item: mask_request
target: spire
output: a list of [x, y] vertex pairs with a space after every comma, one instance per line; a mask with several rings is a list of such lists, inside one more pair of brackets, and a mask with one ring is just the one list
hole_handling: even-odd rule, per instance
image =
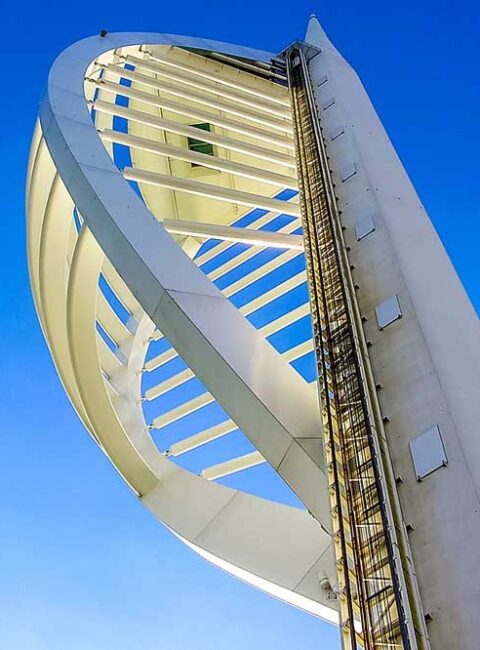
[[315, 14], [311, 14], [309, 20], [305, 37], [305, 42], [309, 43], [318, 47], [328, 38], [325, 32], [319, 22]]

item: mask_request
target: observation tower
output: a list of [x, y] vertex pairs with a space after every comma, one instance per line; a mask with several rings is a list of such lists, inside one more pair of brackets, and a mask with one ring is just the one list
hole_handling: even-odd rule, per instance
[[480, 600], [480, 341], [478, 319], [412, 185], [360, 81], [312, 17], [304, 40], [272, 53], [204, 39], [153, 33], [99, 34], [68, 47], [53, 64], [34, 133], [27, 179], [28, 254], [32, 291], [41, 325], [62, 383], [82, 423], [140, 501], [185, 544], [217, 566], [276, 597], [339, 626], [343, 649], [476, 650], [480, 645], [477, 620]]

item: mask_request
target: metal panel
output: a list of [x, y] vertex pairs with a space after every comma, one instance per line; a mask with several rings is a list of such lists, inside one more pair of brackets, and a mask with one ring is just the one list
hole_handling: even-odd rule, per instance
[[341, 178], [342, 182], [344, 182], [348, 180], [357, 174], [357, 166], [355, 163], [351, 163], [342, 168], [341, 173]]
[[341, 125], [339, 125], [330, 132], [330, 139], [333, 141], [343, 134], [344, 134], [345, 130], [345, 129], [342, 123]]
[[379, 305], [378, 305], [375, 310], [379, 329], [383, 329], [395, 321], [401, 318], [402, 314], [397, 295], [396, 294]]
[[435, 426], [419, 435], [410, 441], [409, 445], [416, 476], [419, 481], [438, 469], [447, 465], [448, 461], [444, 447], [439, 427]]
[[330, 97], [330, 98], [326, 100], [323, 104], [323, 109], [326, 110], [334, 104], [335, 104], [335, 97]]
[[374, 220], [372, 216], [368, 215], [368, 216], [364, 217], [358, 221], [355, 227], [355, 231], [357, 240], [359, 241], [374, 231], [376, 228]]

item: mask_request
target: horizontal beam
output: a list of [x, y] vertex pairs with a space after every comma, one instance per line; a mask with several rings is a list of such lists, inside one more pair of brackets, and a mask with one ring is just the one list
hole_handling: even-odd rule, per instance
[[215, 186], [211, 184], [154, 172], [141, 170], [127, 166], [123, 171], [125, 179], [192, 194], [231, 203], [248, 206], [248, 207], [265, 209], [275, 213], [296, 216], [300, 216], [300, 209], [299, 205], [263, 196], [223, 187]]
[[138, 68], [154, 73], [158, 76], [177, 81], [195, 88], [221, 96], [234, 101], [238, 104], [260, 108], [264, 112], [282, 118], [291, 118], [291, 111], [287, 105], [283, 107], [277, 104], [273, 103], [268, 99], [250, 95], [244, 89], [244, 87], [239, 85], [236, 89], [232, 89], [227, 86], [219, 84], [206, 78], [200, 78], [193, 73], [185, 70], [181, 71], [163, 67], [151, 61], [139, 58], [128, 54], [123, 60], [128, 63]]
[[166, 144], [146, 138], [108, 129], [99, 132], [103, 142], [113, 142], [125, 145], [135, 149], [188, 162], [219, 171], [242, 177], [260, 181], [284, 188], [298, 190], [298, 184], [295, 179], [290, 176], [275, 173], [264, 168], [247, 165], [216, 156], [193, 151], [187, 148]]
[[308, 353], [313, 351], [313, 339], [310, 338], [285, 352], [282, 356], [290, 363], [300, 358]]
[[310, 314], [310, 307], [308, 302], [303, 304], [270, 322], [261, 328], [262, 334], [267, 338], [279, 331]]
[[201, 473], [202, 477], [209, 480], [216, 480], [233, 474], [266, 462], [263, 456], [257, 451], [252, 452], [203, 469]]
[[[223, 294], [229, 297], [251, 285], [266, 276], [273, 271], [288, 263], [291, 260], [298, 256], [298, 250], [291, 250], [285, 252], [249, 273], [246, 274], [241, 278], [222, 288]], [[298, 235], [288, 235], [291, 236], [298, 237]], [[239, 264], [243, 263], [243, 259]]]
[[167, 231], [172, 234], [183, 235], [188, 235], [205, 239], [211, 239], [209, 238], [248, 244], [255, 246], [294, 250], [299, 251], [303, 250], [303, 237], [298, 235], [278, 233], [279, 232], [260, 231], [252, 229], [189, 221], [168, 219], [162, 222]]
[[[212, 259], [229, 248], [232, 245], [225, 243], [220, 243], [201, 254], [195, 257], [195, 263], [200, 266]], [[276, 215], [269, 214], [263, 214], [259, 217], [255, 218], [249, 225], [250, 228], [260, 229], [264, 226], [270, 223], [276, 219]], [[296, 228], [301, 226], [300, 220], [297, 216], [292, 223], [296, 223]], [[278, 229], [278, 232], [289, 232], [286, 226]], [[216, 268], [217, 270], [223, 268], [225, 263]], [[208, 277], [212, 277], [210, 273]]]
[[210, 57], [218, 60], [234, 67], [243, 69], [255, 75], [261, 75], [267, 77], [274, 77], [282, 80], [286, 80], [286, 75], [284, 74], [273, 72], [268, 67], [254, 63], [252, 63], [235, 58], [229, 56], [218, 52], [210, 52]]
[[193, 378], [196, 375], [188, 368], [177, 373], [153, 387], [145, 391], [143, 398], [146, 401], [151, 401], [181, 385]]
[[178, 352], [173, 348], [171, 348], [158, 355], [152, 359], [145, 363], [144, 370], [148, 372], [155, 370], [164, 365], [169, 361], [176, 357]]
[[301, 285], [307, 281], [306, 272], [303, 270], [272, 288], [256, 298], [242, 306], [239, 310], [246, 316], [251, 314], [276, 299]]
[[[203, 110], [190, 104], [181, 103], [165, 99], [164, 97], [141, 91], [102, 79], [96, 80], [91, 80], [99, 89], [169, 111], [201, 122], [205, 122], [251, 138], [272, 144], [276, 146], [289, 149], [293, 152], [294, 148], [293, 138], [275, 134], [267, 130], [252, 126], [244, 122], [231, 119], [220, 114]], [[197, 138], [199, 137], [197, 128]]]
[[237, 425], [230, 419], [213, 426], [205, 430], [172, 444], [167, 453], [168, 456], [176, 457], [193, 450], [203, 445], [213, 441], [238, 429]]
[[[141, 111], [124, 107], [107, 101], [99, 100], [88, 102], [96, 111], [125, 118], [125, 119], [148, 126], [187, 137], [199, 139], [199, 129], [183, 123], [166, 119]], [[244, 154], [296, 170], [296, 161], [293, 155], [275, 151], [271, 149], [241, 141], [212, 132], [201, 130], [201, 140], [226, 149]]]
[[193, 102], [201, 105], [263, 126], [272, 129], [291, 135], [292, 131], [292, 126], [285, 119], [277, 118], [267, 114], [263, 114], [257, 110], [250, 110], [236, 103], [196, 92], [185, 86], [177, 86], [140, 73], [140, 72], [127, 70], [121, 66], [111, 64], [104, 67], [108, 71], [133, 82], [185, 100]]
[[290, 102], [286, 89], [283, 97], [275, 97], [273, 93], [269, 93], [260, 89], [247, 86], [234, 79], [229, 79], [213, 71], [206, 68], [203, 57], [199, 57], [199, 63], [204, 65], [202, 69], [184, 63], [170, 57], [164, 57], [156, 54], [150, 56], [149, 60], [161, 65], [190, 72], [198, 77], [214, 81], [222, 85], [238, 89], [255, 97], [266, 99], [281, 106], [290, 107]]
[[158, 416], [153, 420], [150, 426], [151, 429], [159, 429], [168, 425], [196, 411], [213, 402], [214, 398], [210, 393], [206, 392], [195, 398], [194, 399], [182, 404], [177, 407]]
[[[210, 279], [215, 280], [228, 273], [256, 255], [258, 253], [253, 249], [248, 249], [233, 256], [228, 260], [208, 273]], [[294, 219], [276, 231], [277, 233], [291, 235], [295, 230], [299, 228], [298, 220]], [[253, 277], [253, 273], [262, 273], [261, 269], [268, 268], [276, 268], [270, 263], [265, 263], [255, 270], [240, 278], [238, 282], [246, 281]], [[286, 261], [286, 254], [282, 254], [276, 258], [277, 266], [281, 266]], [[195, 260], [197, 264], [201, 265], [205, 262], [199, 258]], [[229, 291], [232, 284], [225, 288]], [[250, 228], [255, 224], [252, 224], [248, 227]]]

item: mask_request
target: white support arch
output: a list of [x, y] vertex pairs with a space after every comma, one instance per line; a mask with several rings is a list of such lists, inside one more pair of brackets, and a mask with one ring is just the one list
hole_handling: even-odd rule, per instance
[[[37, 310], [62, 381], [80, 417], [111, 461], [145, 505], [179, 537], [209, 560], [254, 585], [331, 622], [338, 620], [334, 596], [320, 585], [326, 575], [333, 590], [336, 583], [329, 532], [330, 518], [317, 398], [313, 386], [301, 378], [288, 362], [312, 348], [311, 340], [280, 355], [243, 316], [306, 281], [300, 272], [239, 310], [190, 259], [166, 230], [174, 228], [168, 219], [164, 227], [131, 188], [106, 149], [89, 112], [92, 105], [109, 116], [119, 114], [138, 121], [137, 105], [121, 111], [102, 96], [92, 100], [91, 85], [83, 82], [95, 61], [115, 65], [131, 52], [139, 53], [139, 46], [189, 48], [268, 62], [270, 54], [215, 42], [156, 34], [117, 34], [87, 39], [66, 50], [53, 65], [32, 148], [28, 190], [29, 264]], [[207, 390], [198, 399], [199, 403], [216, 400], [230, 417], [220, 433], [193, 434], [183, 446], [179, 440], [168, 453], [161, 453], [148, 429], [141, 405], [142, 369], [156, 371], [178, 355]], [[173, 464], [172, 458], [229, 433], [238, 427], [257, 450], [248, 460], [230, 462], [230, 466], [244, 469], [265, 460], [294, 491], [308, 510], [292, 508], [213, 482]], [[251, 191], [251, 206], [298, 217], [298, 205], [292, 202], [281, 206], [277, 199]], [[266, 230], [249, 242], [264, 247], [281, 243], [300, 250], [298, 236], [289, 231], [269, 234]], [[99, 289], [100, 274], [127, 309], [130, 321], [122, 322]], [[244, 191], [211, 185], [210, 193], [238, 206]], [[262, 148], [249, 141], [252, 129], [233, 148], [260, 161]], [[173, 347], [151, 360], [145, 360], [149, 342], [164, 336]], [[269, 153], [276, 165], [293, 170], [290, 154], [282, 150], [284, 143], [275, 135], [279, 148]], [[188, 125], [172, 126], [165, 117], [145, 116], [151, 127], [188, 133]], [[177, 234], [200, 236], [186, 216], [178, 225]], [[274, 87], [271, 104], [283, 112], [288, 106]], [[212, 139], [229, 149], [234, 141], [229, 134], [214, 135]], [[95, 329], [99, 323], [116, 346], [112, 350]], [[228, 165], [228, 155], [222, 164], [226, 174], [245, 167], [245, 163]], [[228, 224], [216, 223], [207, 235], [223, 232], [228, 237]], [[83, 224], [77, 237], [72, 212], [75, 206]], [[269, 95], [264, 81], [252, 93]], [[269, 184], [268, 172], [251, 182]], [[285, 314], [283, 326], [293, 321]], [[174, 417], [172, 409], [162, 420]], [[302, 307], [292, 319], [306, 312]], [[226, 88], [234, 87], [226, 76]], [[251, 280], [263, 277], [260, 270]]]

